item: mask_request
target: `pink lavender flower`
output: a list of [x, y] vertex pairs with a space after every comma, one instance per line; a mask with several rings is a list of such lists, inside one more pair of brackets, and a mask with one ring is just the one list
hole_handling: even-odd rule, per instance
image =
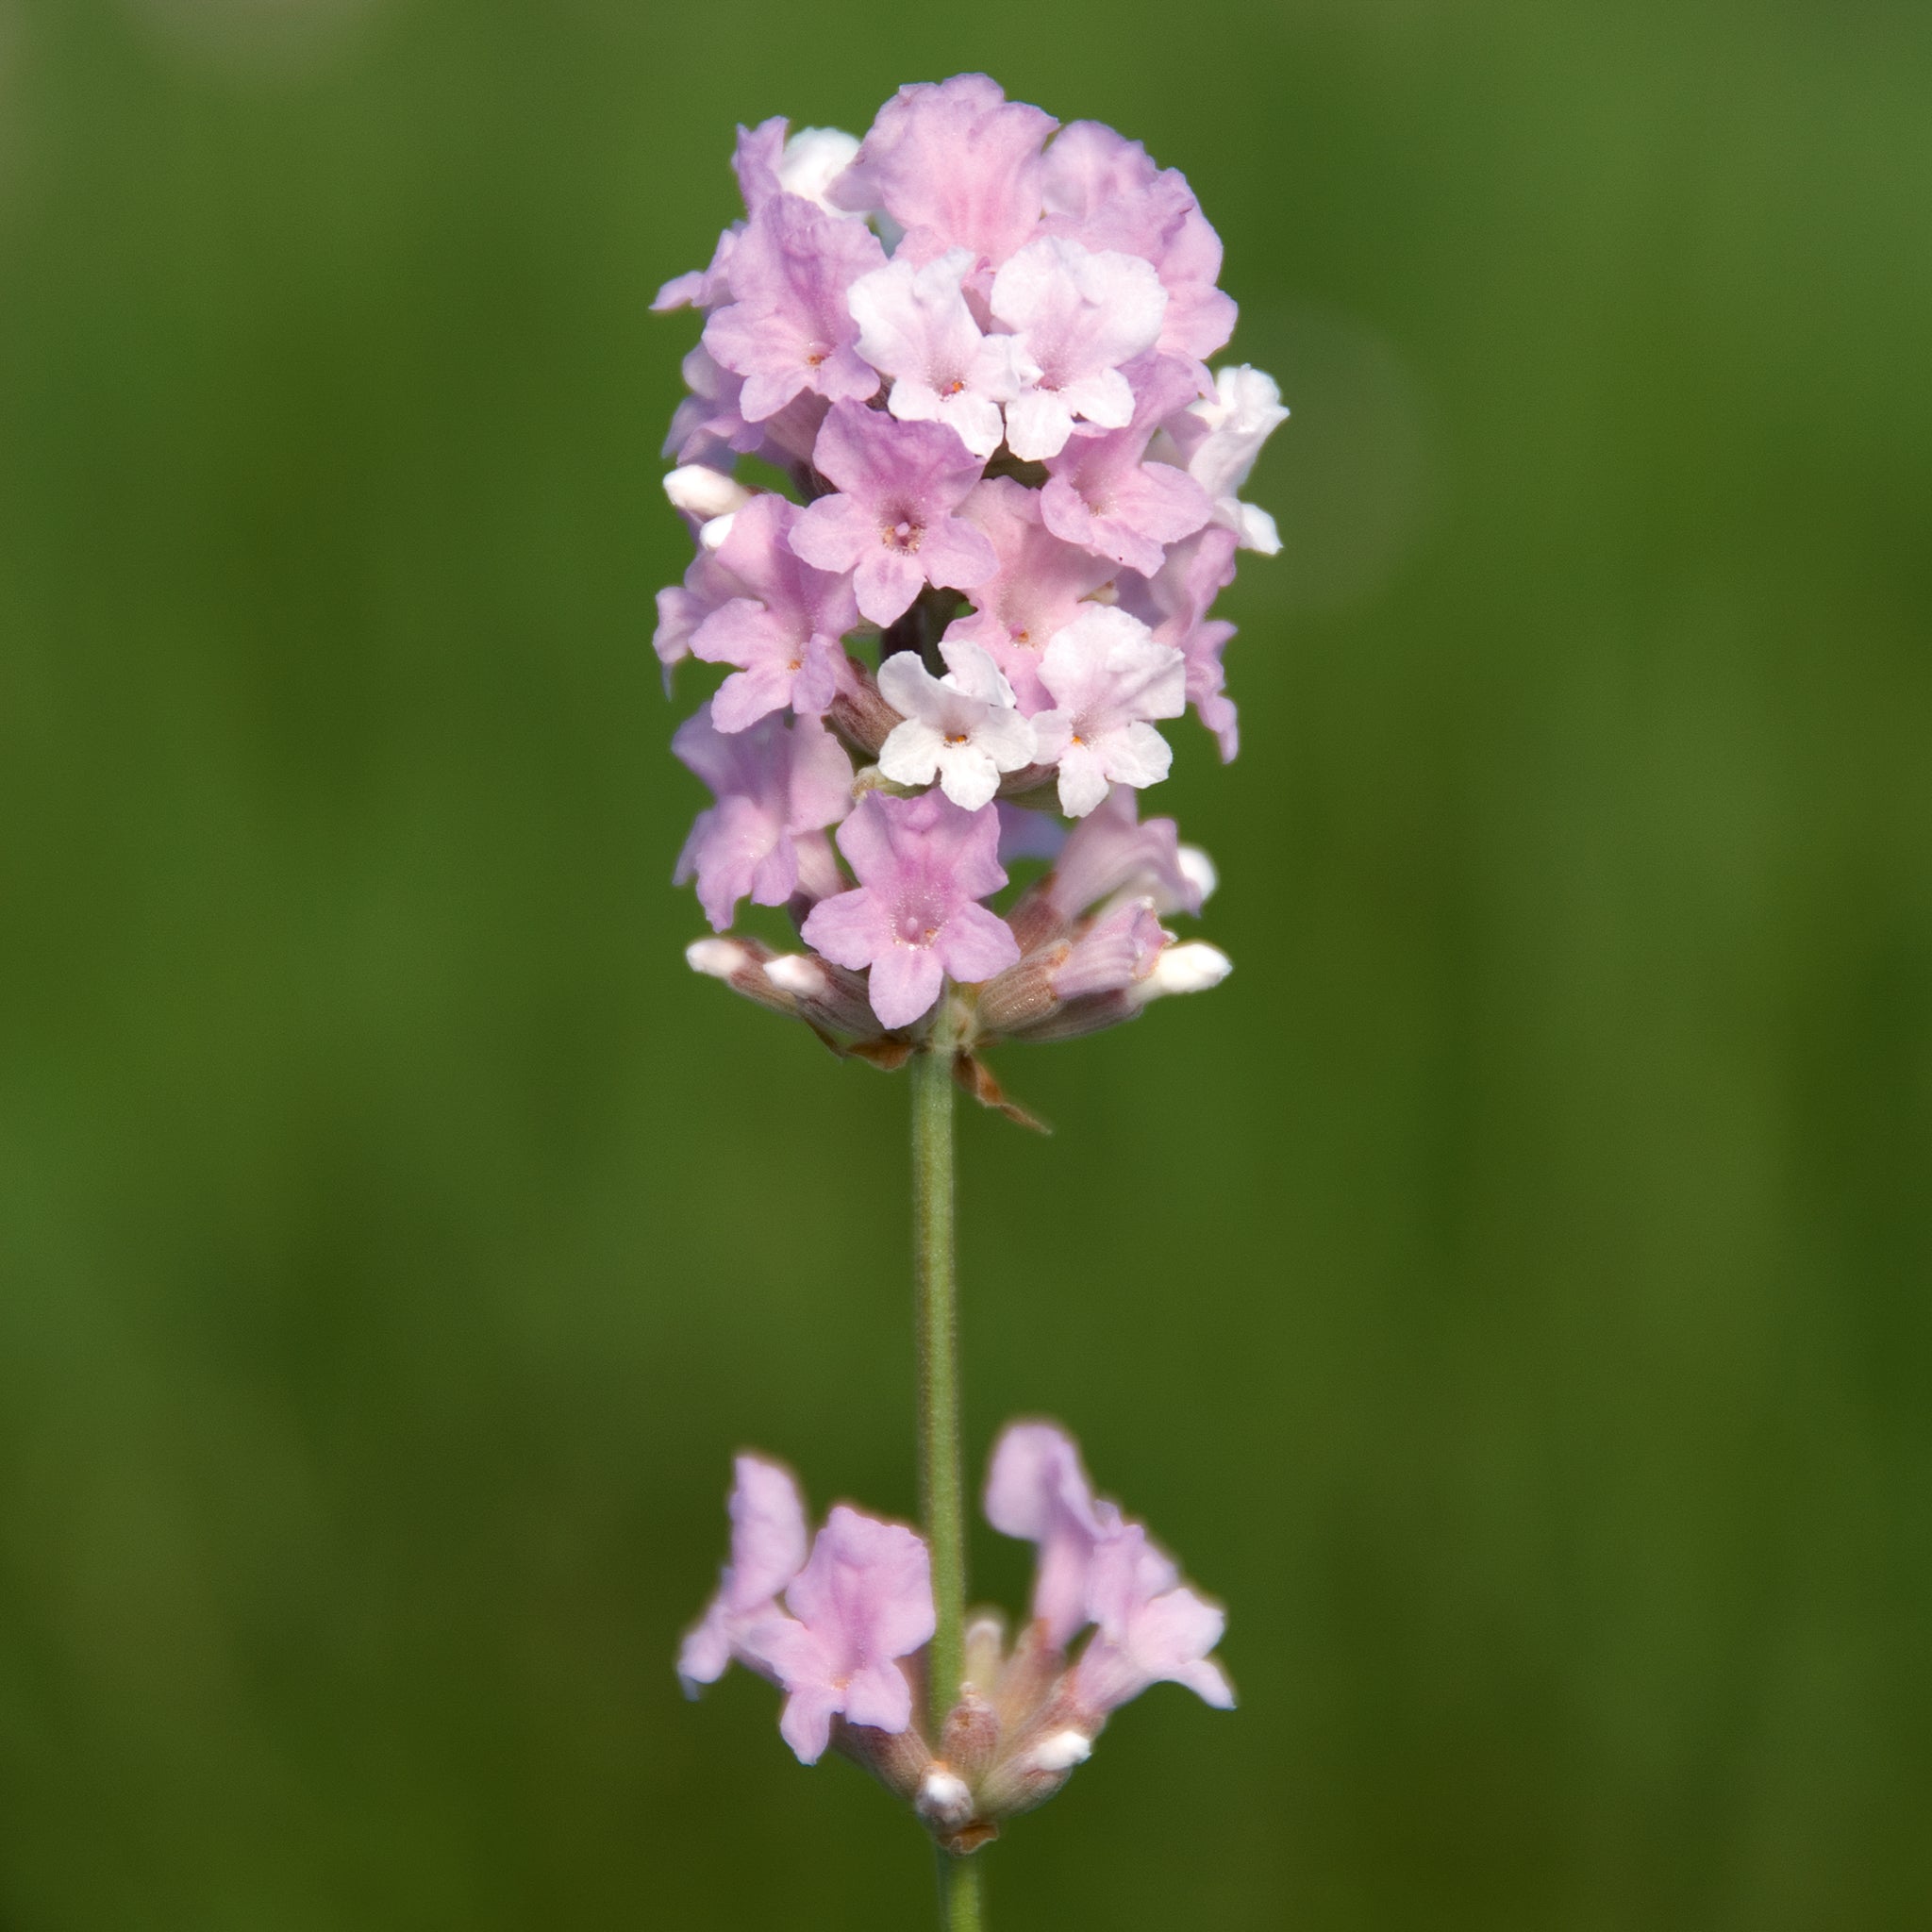
[[841, 822], [851, 808], [849, 760], [824, 728], [808, 720], [790, 726], [770, 716], [740, 733], [724, 734], [701, 711], [681, 725], [672, 741], [675, 754], [711, 788], [717, 803], [699, 815], [677, 862], [676, 882], [696, 876], [699, 897], [715, 931], [731, 924], [739, 900], [748, 895], [758, 905], [783, 905], [799, 883], [801, 837]]
[[1250, 365], [1220, 369], [1212, 396], [1193, 403], [1166, 425], [1188, 472], [1213, 500], [1215, 521], [1234, 532], [1241, 546], [1272, 556], [1282, 547], [1274, 520], [1265, 510], [1239, 501], [1239, 492], [1269, 436], [1290, 416], [1274, 378]]
[[1089, 1574], [1096, 1547], [1120, 1525], [1119, 1511], [1097, 1501], [1073, 1439], [1050, 1422], [1010, 1423], [994, 1444], [982, 1505], [988, 1521], [1004, 1535], [1035, 1542], [1038, 1550], [1031, 1609], [1052, 1649], [1062, 1649], [1088, 1622]]
[[791, 1616], [762, 1618], [747, 1632], [747, 1645], [788, 1692], [779, 1732], [803, 1763], [815, 1763], [827, 1745], [833, 1716], [889, 1733], [905, 1732], [912, 1718], [911, 1688], [897, 1660], [920, 1650], [932, 1637], [935, 1620], [927, 1548], [915, 1532], [841, 1506], [832, 1509], [801, 1572], [791, 1581], [784, 1597]]
[[881, 665], [877, 680], [880, 692], [905, 718], [880, 747], [879, 769], [886, 777], [902, 785], [929, 785], [936, 777], [947, 796], [967, 811], [976, 811], [993, 800], [1003, 774], [1024, 769], [1036, 758], [1035, 727], [1015, 709], [1013, 691], [989, 654], [978, 645], [963, 639], [941, 643], [947, 674], [935, 679], [913, 652], [895, 653]]
[[727, 471], [737, 455], [750, 453], [762, 441], [763, 431], [745, 422], [738, 407], [743, 379], [722, 368], [700, 342], [683, 358], [679, 370], [690, 392], [678, 405], [660, 454], [685, 464], [702, 461]]
[[846, 291], [856, 279], [884, 262], [883, 250], [868, 227], [829, 215], [799, 197], [779, 193], [761, 206], [731, 252], [727, 273], [734, 303], [714, 312], [705, 326], [705, 345], [720, 365], [745, 378], [739, 408], [753, 424], [774, 415], [805, 391], [836, 401], [863, 402], [878, 389], [878, 373], [856, 352], [858, 325], [846, 303]]
[[1157, 913], [1198, 913], [1216, 883], [1213, 866], [1204, 852], [1179, 844], [1175, 822], [1165, 817], [1138, 821], [1135, 791], [1119, 786], [1073, 829], [1043, 885], [1044, 896], [1061, 920], [1070, 924], [1083, 912], [1123, 893], [1148, 898]]
[[1018, 961], [1018, 946], [1007, 924], [975, 901], [1000, 889], [1007, 877], [997, 859], [998, 819], [991, 808], [966, 812], [939, 791], [901, 800], [870, 791], [840, 828], [837, 844], [859, 880], [858, 888], [817, 904], [803, 924], [803, 938], [826, 958], [849, 969], [870, 968], [870, 1000], [880, 1024], [889, 1028], [907, 1026], [924, 1016], [937, 1001], [946, 975], [966, 984], [986, 980]]
[[701, 547], [679, 585], [664, 587], [657, 594], [658, 624], [652, 642], [663, 668], [668, 695], [674, 668], [691, 656], [691, 640], [700, 625], [732, 598], [742, 593], [743, 588], [709, 547]]
[[1144, 898], [1131, 899], [1102, 913], [1073, 941], [1065, 958], [1049, 972], [1049, 986], [1061, 1002], [1082, 1001], [1129, 991], [1150, 977], [1174, 941], [1174, 935], [1161, 926], [1152, 902]]
[[1169, 1679], [1186, 1684], [1211, 1704], [1231, 1708], [1234, 1699], [1224, 1672], [1208, 1657], [1224, 1630], [1225, 1614], [1182, 1584], [1177, 1567], [1151, 1542], [1143, 1526], [1124, 1517], [1117, 1507], [1094, 1496], [1073, 1439], [1052, 1423], [1010, 1424], [994, 1447], [985, 1506], [990, 1522], [1004, 1533], [1035, 1542], [1039, 1550], [1032, 1611], [1052, 1649], [1060, 1650], [1090, 1622], [1098, 1626], [1071, 1680], [1074, 1702], [1091, 1726], [1154, 1682]]
[[851, 208], [883, 208], [906, 232], [901, 247], [914, 262], [928, 260], [953, 247], [965, 247], [977, 258], [997, 267], [1030, 237], [1041, 214], [1043, 168], [1040, 150], [1058, 123], [1037, 108], [1007, 101], [999, 86], [983, 75], [966, 75], [937, 84], [908, 84], [880, 110], [850, 171], [830, 191], [834, 203]]
[[741, 231], [734, 227], [723, 231], [707, 268], [674, 276], [660, 287], [650, 307], [656, 312], [666, 312], [684, 308], [708, 308], [729, 298], [728, 270], [731, 255], [735, 250]]
[[1173, 465], [1143, 458], [1155, 428], [1191, 391], [1180, 365], [1153, 358], [1138, 368], [1137, 410], [1129, 426], [1102, 435], [1075, 438], [1045, 465], [1049, 475], [1041, 496], [1046, 526], [1059, 537], [1147, 575], [1159, 570], [1166, 545], [1191, 534], [1209, 520], [1214, 505], [1197, 481]]
[[953, 428], [974, 457], [983, 461], [993, 455], [1006, 432], [1002, 408], [1037, 372], [1020, 362], [1015, 336], [983, 334], [965, 299], [964, 279], [975, 264], [972, 251], [955, 248], [921, 266], [901, 258], [858, 279], [849, 291], [850, 308], [860, 325], [858, 351], [892, 382], [889, 394], [890, 412], [902, 420], [941, 422]]
[[735, 1480], [728, 1506], [732, 1525], [730, 1559], [721, 1572], [718, 1590], [699, 1624], [688, 1634], [679, 1652], [677, 1673], [689, 1695], [696, 1695], [700, 1686], [718, 1680], [733, 1657], [758, 1665], [758, 1658], [747, 1651], [747, 1640], [760, 1624], [779, 1614], [776, 1598], [806, 1564], [808, 1530], [794, 1477], [781, 1466], [752, 1455], [741, 1455], [735, 1461]]
[[1107, 795], [1110, 782], [1140, 789], [1166, 777], [1172, 751], [1149, 721], [1179, 716], [1185, 708], [1185, 662], [1178, 651], [1154, 641], [1146, 625], [1118, 608], [1092, 606], [1054, 637], [1042, 659], [1039, 675], [1056, 706], [1033, 719], [1041, 761], [1058, 761], [1060, 808], [1076, 819], [1094, 809]]
[[1046, 211], [1043, 232], [1074, 238], [1094, 250], [1116, 250], [1139, 256], [1154, 265], [1169, 296], [1158, 347], [1162, 354], [1184, 360], [1200, 388], [1208, 386], [1202, 359], [1224, 346], [1237, 320], [1235, 303], [1216, 287], [1222, 258], [1221, 243], [1178, 171], [1158, 169], [1141, 145], [1095, 122], [1077, 122], [1064, 127], [1048, 151], [1043, 182]]
[[1041, 493], [1009, 477], [988, 477], [963, 502], [961, 514], [988, 536], [998, 558], [995, 572], [971, 591], [974, 608], [950, 625], [945, 641], [968, 640], [986, 648], [1013, 687], [1019, 703], [1029, 712], [1049, 708], [1052, 702], [1037, 675], [1049, 638], [1073, 621], [1083, 601], [1115, 576], [1113, 563], [1054, 535], [1041, 521]]
[[797, 196], [831, 214], [845, 214], [825, 200], [825, 189], [848, 168], [859, 146], [856, 139], [838, 130], [807, 127], [791, 134], [784, 117], [773, 117], [753, 129], [740, 128], [733, 165], [748, 212], [756, 214], [764, 204], [782, 192]]
[[788, 706], [801, 718], [822, 715], [832, 705], [843, 658], [841, 639], [858, 621], [852, 588], [844, 575], [817, 571], [798, 557], [787, 541], [801, 512], [788, 501], [770, 492], [758, 494], [734, 512], [714, 554], [719, 579], [729, 578], [737, 591], [704, 618], [689, 635], [689, 651], [701, 660], [739, 666], [713, 697], [710, 716], [721, 732], [736, 732]]
[[1151, 263], [1131, 254], [1091, 251], [1076, 242], [1046, 236], [1029, 243], [1007, 260], [992, 280], [990, 304], [992, 315], [1010, 328], [1026, 363], [1026, 387], [1006, 408], [1007, 440], [1014, 455], [1028, 461], [1059, 455], [1078, 420], [1113, 430], [1125, 428], [1133, 419], [1136, 396], [1121, 367], [1156, 345], [1168, 298]]
[[1087, 1611], [1098, 1629], [1074, 1668], [1072, 1698], [1085, 1722], [1094, 1724], [1158, 1680], [1181, 1683], [1215, 1707], [1232, 1708], [1236, 1700], [1224, 1670], [1209, 1657], [1226, 1627], [1224, 1612], [1181, 1583], [1178, 1569], [1152, 1544], [1141, 1524], [1127, 1523], [1095, 1547], [1088, 1568]]
[[809, 504], [791, 531], [791, 547], [802, 558], [827, 572], [853, 572], [858, 608], [874, 624], [889, 624], [906, 612], [924, 584], [966, 590], [992, 575], [998, 561], [985, 536], [955, 513], [980, 477], [980, 467], [954, 431], [938, 423], [901, 421], [848, 403], [833, 407], [818, 438], [812, 460], [839, 492]]

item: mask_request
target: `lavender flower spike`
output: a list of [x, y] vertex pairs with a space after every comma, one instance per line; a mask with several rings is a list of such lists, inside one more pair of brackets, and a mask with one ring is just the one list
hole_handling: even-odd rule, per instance
[[[1114, 835], [1071, 844], [1057, 890], [991, 904], [1007, 881], [972, 813], [1033, 809], [1045, 851], [1062, 827], [1117, 796], [1121, 832], [1138, 838], [1128, 792], [1161, 782], [1174, 754], [1157, 725], [1191, 706], [1230, 759], [1239, 741], [1223, 659], [1234, 627], [1212, 611], [1241, 549], [1274, 547], [1267, 515], [1238, 493], [1283, 409], [1272, 378], [1246, 365], [1208, 371], [1236, 317], [1218, 283], [1222, 246], [1183, 177], [1111, 129], [1013, 102], [985, 75], [902, 88], [861, 140], [771, 119], [741, 132], [733, 162], [745, 206], [702, 271], [667, 286], [659, 305], [702, 310], [705, 335], [683, 363], [691, 394], [673, 418], [669, 491], [698, 550], [682, 584], [661, 592], [655, 644], [667, 674], [686, 659], [725, 667], [703, 720], [684, 726], [674, 748], [716, 791], [678, 860], [716, 930], [726, 931], [743, 902], [788, 908], [812, 951], [750, 958], [717, 976], [742, 995], [808, 1024], [834, 1051], [892, 1069], [943, 1037], [968, 1091], [1021, 1119], [977, 1055], [997, 1041], [1067, 1039], [1132, 1019], [1157, 997], [1217, 983], [1226, 958], [1161, 922], [1201, 908], [1166, 830], [1108, 893], [1072, 903]], [[745, 456], [783, 473], [775, 491], [737, 474]], [[894, 794], [848, 820], [853, 799], [874, 786]], [[824, 832], [842, 822], [840, 867]]]
[[[676, 1660], [688, 1690], [741, 1661], [783, 1690], [782, 1738], [807, 1764], [836, 1749], [907, 1805], [939, 1845], [942, 1922], [955, 1932], [980, 1932], [975, 1851], [1061, 1787], [1116, 1709], [1156, 1681], [1178, 1681], [1218, 1707], [1234, 1700], [1215, 1653], [1226, 1618], [1116, 1503], [1095, 1493], [1072, 1436], [1051, 1422], [1015, 1423], [998, 1439], [983, 1500], [989, 1520], [1039, 1553], [1029, 1607], [1010, 1642], [997, 1612], [967, 1613], [953, 1246], [953, 1085], [1028, 1125], [982, 1057], [996, 1045], [1065, 1041], [1131, 1021], [1159, 998], [1219, 985], [1231, 964], [1216, 946], [1169, 928], [1202, 913], [1215, 870], [1137, 798], [1199, 747], [1156, 728], [1191, 706], [1226, 761], [1240, 747], [1224, 659], [1235, 629], [1213, 609], [1242, 552], [1279, 549], [1272, 520], [1241, 494], [1264, 441], [1286, 416], [1273, 379], [1245, 364], [1211, 372], [1237, 313], [1219, 285], [1222, 245], [1184, 178], [1109, 128], [1012, 101], [984, 74], [902, 88], [861, 139], [772, 119], [741, 131], [733, 162], [744, 206], [700, 270], [667, 282], [654, 306], [703, 317], [667, 441], [666, 495], [694, 540], [684, 580], [659, 593], [654, 647], [666, 675], [708, 679], [704, 707], [675, 731], [673, 752], [712, 789], [676, 862], [714, 930], [686, 951], [691, 970], [911, 1085], [924, 1533], [839, 1506], [812, 1540], [791, 1476], [756, 1455], [738, 1458], [729, 1562]], [[732, 927], [746, 898], [791, 920], [800, 948]], [[1007, 861], [1046, 867], [1010, 891]]]
[[930, 1551], [917, 1532], [842, 1505], [834, 1507], [807, 1552], [807, 1524], [797, 1488], [787, 1470], [754, 1455], [740, 1456], [731, 1501], [732, 1550], [712, 1601], [679, 1653], [678, 1673], [690, 1695], [740, 1660], [785, 1691], [779, 1732], [803, 1763], [814, 1763], [830, 1745], [862, 1764], [905, 1801], [950, 1851], [968, 1852], [996, 1834], [1001, 1820], [1038, 1805], [1060, 1788], [1114, 1711], [1157, 1681], [1179, 1681], [1216, 1707], [1232, 1707], [1233, 1692], [1213, 1651], [1225, 1626], [1224, 1613], [1184, 1582], [1176, 1566], [1114, 1503], [1095, 1496], [1073, 1438], [1054, 1423], [1010, 1423], [999, 1437], [989, 1470], [984, 1505], [996, 1529], [1035, 1542], [1039, 1552], [1031, 1616], [1008, 1652], [1000, 1619], [982, 1615], [972, 1631], [962, 1681], [924, 1730], [913, 1703], [921, 1656], [929, 1673], [936, 1619]]

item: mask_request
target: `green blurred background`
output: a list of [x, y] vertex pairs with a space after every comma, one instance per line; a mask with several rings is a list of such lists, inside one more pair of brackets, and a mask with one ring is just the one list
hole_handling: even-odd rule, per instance
[[[657, 450], [693, 324], [645, 310], [732, 213], [731, 124], [774, 113], [858, 130], [897, 83], [980, 66], [1060, 116], [1108, 119], [1187, 172], [1225, 240], [1241, 356], [1277, 373], [1295, 412], [1252, 485], [1288, 539], [1226, 597], [1247, 753], [1226, 772], [1191, 723], [1162, 802], [1224, 869], [1206, 929], [1239, 963], [1227, 986], [1114, 1034], [998, 1062], [1058, 1132], [1042, 1142], [976, 1112], [962, 1127], [969, 1454], [1016, 1410], [1064, 1416], [1096, 1471], [1231, 1606], [1232, 1718], [1163, 1688], [1123, 1715], [1063, 1796], [987, 1854], [994, 1928], [1920, 1928], [1932, 1922], [1932, 1019], [1931, 16], [1880, 0], [1016, 5], [903, 11], [573, 0], [8, 0], [0, 7], [0, 1923], [10, 1932], [924, 1925], [924, 1840], [856, 1771], [791, 1761], [766, 1688], [741, 1674], [688, 1707], [669, 1662], [722, 1554], [728, 1454], [750, 1442], [794, 1460], [816, 1499], [913, 1507], [904, 1084], [847, 1064], [683, 968], [697, 909], [667, 878], [699, 788], [668, 758], [650, 598], [685, 561]], [[978, 1585], [1017, 1601], [1021, 1553], [982, 1532]]]

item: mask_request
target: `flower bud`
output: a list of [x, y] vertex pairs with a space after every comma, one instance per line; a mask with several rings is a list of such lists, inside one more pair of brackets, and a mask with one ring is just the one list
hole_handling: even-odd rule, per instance
[[690, 464], [673, 470], [662, 479], [665, 492], [674, 508], [703, 525], [737, 511], [751, 500], [752, 492], [734, 478], [721, 471], [703, 464]]
[[1198, 846], [1181, 845], [1177, 848], [1178, 868], [1184, 880], [1194, 890], [1196, 908], [1205, 904], [1218, 888], [1218, 872], [1208, 853]]
[[799, 1016], [836, 1032], [862, 1040], [877, 1039], [882, 1031], [871, 1007], [864, 980], [859, 974], [835, 965], [813, 953], [778, 955], [765, 964], [766, 978], [794, 999]]
[[1232, 962], [1224, 953], [1206, 941], [1189, 941], [1165, 948], [1155, 962], [1151, 974], [1133, 990], [1139, 1003], [1168, 994], [1186, 993], [1208, 990], [1221, 983], [1232, 970]]
[[964, 1780], [941, 1763], [935, 1762], [924, 1774], [914, 1800], [914, 1808], [923, 1821], [935, 1830], [947, 1833], [957, 1832], [971, 1821], [974, 1812], [974, 1793]]
[[1073, 950], [1069, 942], [1061, 941], [1031, 953], [983, 987], [976, 1009], [979, 1027], [985, 1037], [1010, 1037], [1024, 1034], [1050, 1017], [1061, 1004], [1054, 990], [1053, 978]]
[[999, 1721], [991, 1701], [968, 1687], [947, 1718], [942, 1736], [941, 1750], [944, 1759], [967, 1778], [977, 1781], [994, 1757], [999, 1737]]
[[1048, 1773], [1069, 1770], [1086, 1761], [1091, 1754], [1091, 1739], [1079, 1730], [1069, 1728], [1052, 1733], [1036, 1744], [1026, 1756], [1025, 1764], [1030, 1771]]
[[838, 691], [826, 718], [833, 728], [868, 760], [875, 760], [888, 737], [904, 720], [880, 693], [870, 670], [850, 656], [844, 658]]
[[790, 1018], [797, 1015], [797, 1006], [792, 996], [770, 980], [763, 968], [772, 956], [769, 948], [758, 941], [720, 936], [701, 938], [686, 947], [686, 961], [694, 972], [721, 980], [744, 996]]

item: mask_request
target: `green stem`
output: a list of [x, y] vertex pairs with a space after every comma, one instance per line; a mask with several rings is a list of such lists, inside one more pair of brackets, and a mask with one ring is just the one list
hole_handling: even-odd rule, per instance
[[[949, 1005], [942, 1006], [929, 1043], [912, 1063], [913, 1118], [912, 1137], [920, 1450], [921, 1507], [931, 1555], [936, 1626], [928, 1656], [930, 1737], [938, 1750], [963, 1677], [964, 1572], [964, 1510], [960, 1443], [954, 1221], [955, 1179], [953, 1141], [952, 1023]], [[939, 1852], [941, 1922], [947, 1932], [980, 1932], [980, 1884], [975, 1862]]]
[[977, 1857], [955, 1857], [941, 1851], [938, 1854], [941, 1925], [944, 1932], [982, 1932], [980, 1868]]
[[937, 1040], [912, 1062], [916, 1313], [919, 1371], [921, 1507], [931, 1553], [937, 1626], [929, 1653], [929, 1708], [932, 1740], [937, 1748], [963, 1674], [964, 1533], [958, 1410], [958, 1341], [954, 1257], [954, 1172], [950, 1050]]

